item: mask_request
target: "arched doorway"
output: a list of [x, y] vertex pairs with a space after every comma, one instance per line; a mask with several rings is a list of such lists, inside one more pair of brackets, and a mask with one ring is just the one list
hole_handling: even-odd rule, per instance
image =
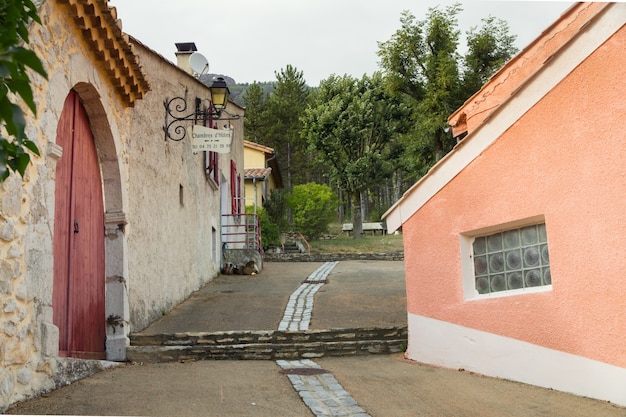
[[53, 320], [59, 331], [59, 352], [61, 356], [104, 359], [106, 331], [105, 316], [105, 235], [103, 194], [99, 160], [87, 113], [76, 92], [71, 90], [66, 99], [57, 129], [57, 144], [63, 148], [63, 155], [56, 168], [54, 254]]

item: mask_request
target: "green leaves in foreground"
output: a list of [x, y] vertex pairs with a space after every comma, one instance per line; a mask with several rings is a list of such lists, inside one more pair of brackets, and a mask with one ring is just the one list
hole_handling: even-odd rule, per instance
[[23, 177], [30, 160], [30, 152], [39, 156], [39, 151], [35, 143], [27, 138], [26, 131], [26, 119], [22, 110], [13, 100], [17, 97], [21, 98], [31, 111], [36, 115], [36, 107], [28, 73], [29, 68], [45, 78], [47, 74], [40, 60], [34, 52], [21, 46], [21, 42], [28, 43], [28, 24], [31, 19], [40, 23], [36, 7], [30, 0], [24, 0], [17, 2], [9, 0], [0, 0], [0, 122], [2, 129], [0, 136], [0, 183], [7, 179], [11, 171], [17, 172]]

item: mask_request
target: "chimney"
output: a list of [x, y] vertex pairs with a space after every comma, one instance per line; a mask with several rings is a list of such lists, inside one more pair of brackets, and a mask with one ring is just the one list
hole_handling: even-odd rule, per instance
[[182, 69], [187, 72], [191, 74], [193, 73], [189, 62], [189, 59], [192, 54], [198, 50], [194, 42], [187, 42], [185, 43], [175, 43], [177, 50], [175, 54], [177, 58], [177, 65]]

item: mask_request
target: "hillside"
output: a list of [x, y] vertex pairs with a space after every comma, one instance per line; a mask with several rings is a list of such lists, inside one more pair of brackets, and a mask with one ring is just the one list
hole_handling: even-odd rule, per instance
[[[226, 82], [230, 91], [230, 99], [237, 104], [243, 107], [244, 105], [243, 99], [245, 91], [252, 84], [248, 83], [243, 83], [239, 84], [232, 78], [226, 75], [208, 73], [210, 74], [205, 74], [199, 77], [200, 81], [207, 85], [211, 85], [213, 80], [218, 77], [222, 77]], [[275, 88], [276, 82], [255, 82], [260, 85], [266, 95], [272, 92]]]

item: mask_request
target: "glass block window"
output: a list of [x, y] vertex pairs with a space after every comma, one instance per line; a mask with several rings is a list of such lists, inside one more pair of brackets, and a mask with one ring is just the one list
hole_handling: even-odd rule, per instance
[[475, 287], [479, 294], [485, 294], [540, 286], [551, 285], [551, 278], [546, 230], [545, 224], [539, 224], [506, 231], [475, 238], [472, 245], [474, 260]]

